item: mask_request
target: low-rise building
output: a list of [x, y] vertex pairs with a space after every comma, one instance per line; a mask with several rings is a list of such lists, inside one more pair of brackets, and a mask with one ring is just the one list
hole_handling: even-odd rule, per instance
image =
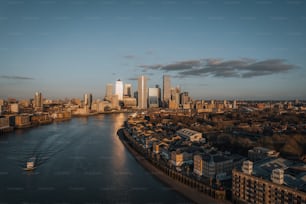
[[202, 133], [192, 130], [186, 128], [182, 128], [184, 129], [181, 129], [176, 132], [178, 135], [186, 140], [192, 141], [192, 142], [196, 141], [200, 141], [202, 138]]
[[197, 154], [193, 156], [194, 166], [194, 173], [199, 176], [203, 176], [209, 178], [215, 178], [219, 176], [217, 175], [222, 175], [227, 178], [230, 177], [232, 169], [233, 169], [233, 159], [230, 158], [222, 155], [201, 154]]
[[193, 162], [192, 159], [192, 154], [188, 152], [184, 151], [182, 151], [178, 149], [179, 150], [173, 151], [171, 153], [171, 161], [170, 159], [171, 164], [178, 167], [178, 166], [182, 166], [184, 164], [189, 164]]
[[280, 158], [270, 158], [254, 163], [250, 161], [244, 161], [242, 167], [238, 169], [234, 169], [232, 173], [232, 199], [234, 203], [286, 203], [306, 203], [306, 168], [304, 164], [298, 165], [294, 162]]
[[15, 127], [18, 128], [24, 128], [29, 127], [31, 126], [30, 115], [28, 114], [19, 114], [21, 115], [16, 115], [15, 118]]
[[252, 161], [257, 161], [265, 158], [272, 157], [277, 157], [279, 156], [279, 152], [274, 151], [276, 150], [271, 150], [267, 148], [261, 147], [255, 147], [252, 149], [248, 150], [248, 159]]

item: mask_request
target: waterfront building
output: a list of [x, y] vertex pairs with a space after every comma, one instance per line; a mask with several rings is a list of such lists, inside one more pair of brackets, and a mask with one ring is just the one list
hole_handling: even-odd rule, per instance
[[119, 78], [116, 82], [115, 87], [115, 95], [118, 95], [118, 99], [119, 101], [123, 100], [123, 83]]
[[154, 108], [159, 107], [159, 105], [160, 97], [159, 99], [160, 93], [160, 88], [149, 88], [148, 91], [148, 104], [150, 108]]
[[19, 114], [21, 115], [16, 115], [15, 118], [15, 127], [18, 128], [22, 128], [29, 127], [31, 126], [30, 115], [26, 114]]
[[135, 108], [137, 107], [137, 103], [136, 98], [130, 97], [124, 97], [123, 99], [124, 107], [127, 108]]
[[168, 107], [169, 100], [171, 99], [171, 85], [170, 76], [168, 75], [164, 75], [163, 78], [163, 103], [167, 105], [165, 106]]
[[197, 142], [201, 140], [202, 138], [202, 133], [192, 130], [185, 128], [179, 130], [175, 133], [178, 135], [183, 138], [192, 142], [197, 141]]
[[192, 153], [186, 152], [187, 151], [182, 151], [179, 149], [175, 150], [177, 151], [173, 151], [172, 150], [171, 155], [170, 163], [175, 166], [178, 167], [182, 166], [184, 164], [192, 164], [193, 162], [192, 157]]
[[19, 113], [19, 104], [18, 103], [14, 103], [9, 105], [10, 107], [10, 112], [13, 113]]
[[132, 97], [132, 85], [130, 84], [124, 84], [124, 89], [123, 93], [124, 97]]
[[113, 94], [113, 84], [110, 83], [106, 85], [106, 89], [105, 100], [111, 101], [111, 98]]
[[194, 173], [199, 176], [203, 176], [209, 178], [218, 178], [219, 180], [226, 179], [231, 177], [231, 172], [234, 164], [233, 163], [233, 159], [226, 157], [222, 155], [214, 154], [197, 154], [193, 156], [194, 166]]
[[241, 168], [232, 170], [232, 199], [234, 203], [285, 203], [283, 204], [295, 203], [299, 204], [306, 203], [306, 184], [305, 164], [301, 164], [281, 158], [270, 158], [254, 163], [250, 161], [245, 161]]
[[10, 126], [9, 123], [9, 118], [7, 117], [2, 117], [4, 116], [0, 117], [0, 129], [4, 128], [8, 128]]
[[147, 107], [147, 100], [148, 96], [147, 91], [148, 93], [147, 86], [147, 77], [143, 76], [140, 76], [138, 79], [138, 108], [142, 109], [146, 109]]
[[112, 96], [111, 105], [112, 103], [112, 108], [115, 109], [119, 110], [120, 109], [119, 102], [119, 96], [115, 94], [115, 95]]

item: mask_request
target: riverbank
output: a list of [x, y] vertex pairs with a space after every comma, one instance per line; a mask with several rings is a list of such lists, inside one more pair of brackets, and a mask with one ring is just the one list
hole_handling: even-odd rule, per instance
[[118, 135], [120, 139], [124, 145], [133, 156], [137, 162], [153, 175], [156, 178], [168, 186], [172, 189], [178, 192], [191, 201], [198, 204], [202, 203], [217, 204], [229, 204], [230, 202], [223, 200], [218, 200], [214, 199], [209, 196], [194, 189], [172, 178], [167, 175], [161, 170], [156, 167], [135, 150], [123, 139], [123, 135], [119, 134], [124, 134], [123, 131], [118, 130]]

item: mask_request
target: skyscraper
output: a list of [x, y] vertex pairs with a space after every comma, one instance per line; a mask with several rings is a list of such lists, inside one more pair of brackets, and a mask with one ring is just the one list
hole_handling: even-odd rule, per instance
[[147, 77], [143, 76], [140, 76], [138, 79], [138, 107], [141, 109], [146, 109], [147, 107]]
[[168, 104], [171, 97], [171, 85], [170, 76], [166, 75], [164, 75], [163, 78], [163, 102], [167, 104]]
[[160, 89], [158, 88], [149, 88], [148, 91], [148, 104], [150, 108], [157, 107], [159, 107], [159, 102], [160, 98], [159, 97]]
[[90, 93], [86, 93], [84, 96], [84, 106], [86, 106], [90, 111], [92, 104], [92, 94]]
[[119, 78], [116, 82], [115, 87], [115, 95], [118, 95], [118, 99], [121, 100], [123, 100], [123, 83]]
[[124, 90], [123, 95], [129, 97], [133, 96], [132, 95], [132, 85], [130, 84], [124, 84]]
[[42, 96], [41, 92], [37, 92], [35, 93], [34, 102], [34, 107], [37, 108], [42, 107]]
[[110, 84], [110, 83], [106, 85], [106, 90], [105, 99], [109, 101], [111, 100], [113, 93], [113, 84]]

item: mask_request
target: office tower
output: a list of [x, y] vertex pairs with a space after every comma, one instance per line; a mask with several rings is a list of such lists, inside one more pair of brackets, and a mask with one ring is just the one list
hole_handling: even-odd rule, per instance
[[171, 101], [173, 101], [177, 104], [180, 104], [180, 88], [178, 87], [174, 88], [171, 88], [171, 92], [170, 90], [171, 96]]
[[36, 92], [34, 98], [34, 107], [37, 108], [41, 108], [42, 106], [42, 94], [40, 92]]
[[90, 93], [86, 93], [84, 96], [84, 104], [90, 111], [92, 104], [92, 94]]
[[235, 99], [233, 102], [233, 109], [237, 109], [237, 101]]
[[138, 107], [138, 91], [135, 91], [134, 94], [134, 98], [136, 98], [136, 104]]
[[106, 90], [105, 99], [110, 101], [112, 97], [113, 93], [113, 84], [110, 84], [110, 83], [106, 85]]
[[149, 88], [148, 91], [148, 104], [150, 108], [159, 107], [159, 99], [160, 101], [159, 97], [160, 89], [158, 88]]
[[124, 90], [123, 95], [127, 97], [131, 97], [132, 95], [132, 85], [130, 84], [124, 84]]
[[147, 107], [147, 77], [143, 76], [140, 76], [138, 79], [138, 108], [142, 109], [146, 109]]
[[158, 88], [158, 94], [159, 102], [158, 100], [159, 104], [159, 108], [160, 107], [162, 106], [162, 102], [161, 91], [161, 87], [160, 89], [159, 84], [158, 86], [156, 83], [155, 88]]
[[115, 88], [115, 95], [118, 95], [118, 99], [121, 100], [123, 100], [123, 83], [120, 79], [116, 81]]
[[164, 75], [163, 78], [163, 102], [167, 104], [168, 104], [169, 101], [171, 96], [171, 85], [170, 76], [166, 75]]
[[184, 92], [180, 94], [180, 102], [182, 105], [190, 103], [190, 99], [189, 94], [188, 92]]
[[111, 105], [112, 103], [112, 108], [117, 109], [119, 109], [120, 108], [119, 103], [119, 96], [116, 94], [112, 96]]

